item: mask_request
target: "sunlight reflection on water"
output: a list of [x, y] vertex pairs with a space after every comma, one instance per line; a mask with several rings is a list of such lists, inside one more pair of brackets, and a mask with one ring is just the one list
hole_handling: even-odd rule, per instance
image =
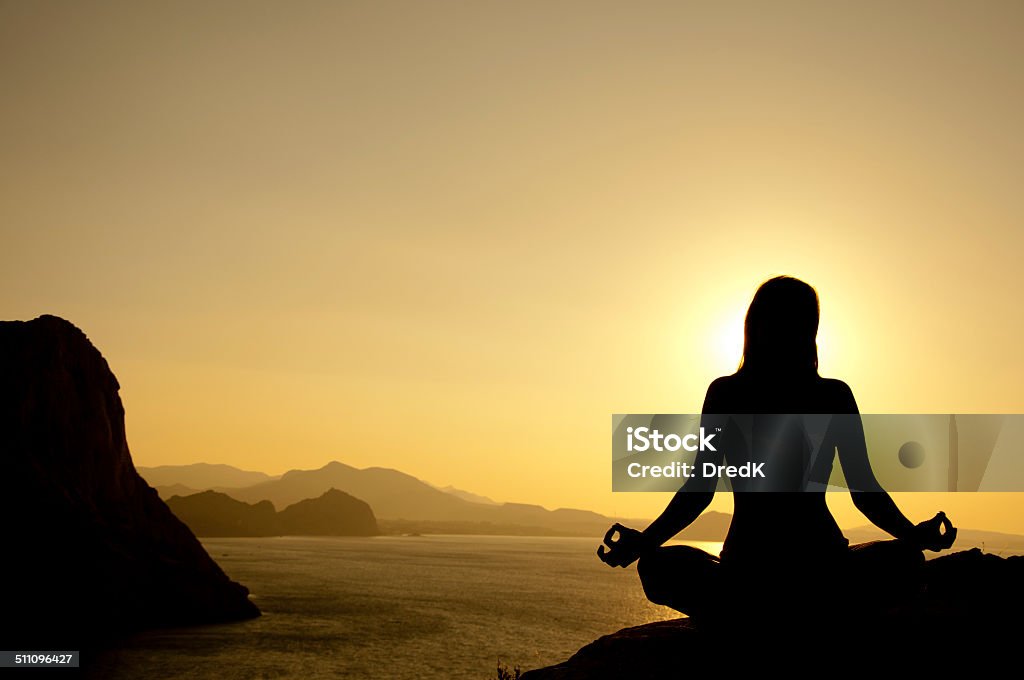
[[[499, 660], [532, 668], [565, 660], [583, 644], [624, 627], [677, 616], [675, 612], [646, 601], [634, 569], [610, 569], [596, 558], [597, 539], [567, 538], [446, 536], [396, 537], [367, 538], [247, 538], [203, 540], [209, 552], [231, 577], [248, 586], [264, 617], [235, 624], [151, 632], [134, 637], [126, 647], [103, 654], [89, 675], [107, 678], [324, 678], [487, 678]], [[717, 555], [721, 542], [686, 542]]]

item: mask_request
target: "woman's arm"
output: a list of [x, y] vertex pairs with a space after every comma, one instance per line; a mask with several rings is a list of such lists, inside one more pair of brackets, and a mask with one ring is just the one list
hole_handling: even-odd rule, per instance
[[[674, 496], [662, 513], [642, 532], [616, 524], [610, 528], [603, 541], [611, 550], [606, 552], [603, 545], [598, 550], [599, 557], [611, 566], [627, 566], [636, 560], [645, 552], [657, 548], [688, 526], [708, 507], [714, 496], [718, 478], [706, 479], [702, 476], [690, 476], [683, 486]], [[721, 426], [717, 417], [719, 384], [716, 380], [709, 387], [702, 410], [701, 427], [708, 431]], [[695, 469], [703, 469], [703, 462], [721, 464], [723, 451], [701, 450], [696, 456]]]
[[862, 420], [851, 390], [846, 385], [842, 384], [845, 409], [833, 416], [832, 423], [841, 465], [854, 505], [876, 526], [898, 539], [907, 540], [927, 549], [937, 551], [950, 547], [956, 535], [956, 530], [942, 512], [931, 519], [916, 525], [905, 516], [875, 478], [868, 458]]
[[710, 504], [714, 495], [714, 491], [706, 492], [692, 492], [681, 490], [675, 494], [661, 515], [650, 524], [642, 533], [645, 543], [652, 546], [659, 546], [669, 540], [693, 522]]
[[854, 504], [873, 524], [896, 538], [908, 538], [915, 525], [907, 519], [878, 482], [871, 468], [867, 453], [863, 425], [852, 394], [847, 387], [846, 400], [848, 404], [846, 412], [833, 415], [832, 424], [841, 465]]
[[[651, 523], [642, 533], [644, 540], [648, 545], [659, 546], [690, 525], [710, 504], [713, 499], [717, 485], [717, 478], [706, 478], [701, 475], [694, 475], [687, 479], [683, 486], [674, 496], [660, 516]], [[713, 432], [717, 429], [724, 431], [726, 424], [721, 419], [728, 414], [721, 413], [723, 400], [721, 394], [723, 384], [720, 379], [712, 382], [707, 391], [703, 405], [700, 426], [705, 432]], [[694, 463], [695, 470], [703, 470], [703, 463], [711, 463], [717, 466], [721, 464], [725, 447], [719, 446], [717, 451], [703, 449], [697, 453]]]
[[644, 554], [659, 547], [690, 524], [707, 508], [714, 496], [714, 487], [710, 491], [702, 490], [690, 490], [690, 481], [697, 478], [691, 477], [681, 490], [675, 493], [665, 510], [642, 532], [616, 523], [609, 529], [604, 538], [604, 544], [598, 548], [598, 557], [611, 566], [625, 567], [637, 560]]

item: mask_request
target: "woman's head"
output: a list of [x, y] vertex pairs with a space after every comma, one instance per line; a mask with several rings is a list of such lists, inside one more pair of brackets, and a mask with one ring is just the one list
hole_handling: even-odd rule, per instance
[[819, 320], [819, 303], [816, 291], [809, 284], [789, 276], [778, 276], [764, 282], [757, 290], [747, 312], [744, 328], [744, 349], [740, 368], [743, 372], [816, 374], [818, 365], [816, 339]]

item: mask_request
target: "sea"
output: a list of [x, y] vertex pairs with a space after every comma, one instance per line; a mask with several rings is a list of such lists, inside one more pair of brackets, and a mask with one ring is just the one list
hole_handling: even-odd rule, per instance
[[[526, 670], [564, 661], [583, 645], [622, 628], [675, 617], [679, 614], [645, 600], [635, 569], [609, 568], [596, 557], [597, 540], [576, 537], [425, 536], [226, 538], [202, 540], [208, 551], [230, 577], [248, 587], [263, 616], [238, 623], [146, 632], [90, 659], [85, 677], [122, 679], [154, 678], [226, 679], [274, 678], [338, 678], [402, 680], [447, 679], [494, 680], [499, 665]], [[717, 555], [721, 543], [687, 542]]]

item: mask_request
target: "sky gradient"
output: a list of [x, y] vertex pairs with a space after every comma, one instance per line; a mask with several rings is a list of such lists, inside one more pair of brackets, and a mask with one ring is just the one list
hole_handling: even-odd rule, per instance
[[[123, 388], [129, 442], [137, 465], [219, 462], [276, 473], [338, 460], [361, 467], [380, 465], [503, 499], [653, 517], [666, 497], [610, 493], [610, 413], [699, 411], [707, 384], [739, 362], [743, 313], [758, 282], [783, 272], [816, 285], [822, 300], [821, 373], [848, 381], [864, 412], [1024, 412], [1021, 297], [1024, 160], [1024, 5], [1014, 2], [789, 3], [727, 2], [325, 2], [0, 3], [0, 264], [0, 318], [19, 320], [54, 313], [78, 324], [107, 357]], [[941, 503], [964, 526], [1024, 532], [1024, 500], [964, 495]], [[940, 501], [911, 497], [907, 513], [919, 520]]]

